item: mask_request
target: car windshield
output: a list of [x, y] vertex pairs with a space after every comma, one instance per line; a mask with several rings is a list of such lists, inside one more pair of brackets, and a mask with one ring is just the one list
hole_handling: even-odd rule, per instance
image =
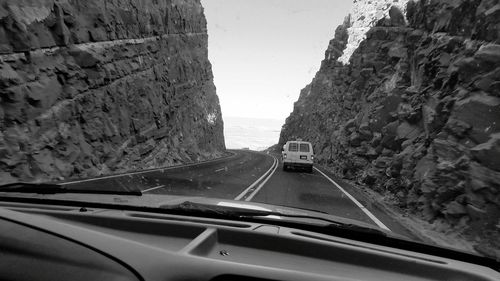
[[35, 198], [40, 203], [58, 200], [145, 206], [157, 208], [188, 202], [229, 206], [257, 205], [273, 215], [288, 214], [288, 220], [301, 216], [301, 224], [318, 215], [324, 222], [341, 218], [396, 234], [417, 242], [465, 251], [500, 261], [500, 10], [498, 1], [482, 0], [453, 1], [285, 0], [41, 1], [0, 0], [0, 185], [0, 199]]

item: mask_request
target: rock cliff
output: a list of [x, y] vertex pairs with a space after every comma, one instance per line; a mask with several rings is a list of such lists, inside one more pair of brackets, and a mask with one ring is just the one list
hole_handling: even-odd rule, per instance
[[[353, 7], [350, 16], [351, 20], [347, 29], [348, 37], [347, 45], [345, 47], [342, 54], [338, 60], [344, 63], [348, 63], [350, 58], [361, 42], [366, 38], [366, 34], [370, 28], [376, 25], [378, 21], [386, 16], [388, 16], [392, 13], [397, 13], [397, 11], [405, 11], [408, 0], [379, 0], [373, 1], [353, 0]], [[402, 13], [398, 16], [393, 14], [393, 19], [398, 20], [404, 23], [405, 19]]]
[[53, 180], [77, 177], [88, 177], [121, 171], [156, 167], [217, 157], [224, 152], [223, 126], [219, 104], [207, 55], [207, 38], [206, 21], [199, 0], [130, 1], [74, 0], [0, 0], [0, 182], [19, 180]]
[[[422, 0], [407, 2], [406, 11], [393, 7], [370, 28], [346, 64], [339, 62], [346, 48], [350, 28], [358, 18], [347, 18], [343, 25], [337, 28], [334, 39], [330, 43], [320, 69], [311, 83], [303, 89], [291, 115], [287, 119], [280, 136], [280, 146], [288, 139], [299, 137], [313, 142], [317, 159], [330, 167], [341, 176], [367, 186], [376, 191], [395, 198], [395, 204], [436, 224], [444, 224], [474, 240], [488, 241], [475, 246], [482, 253], [500, 256], [500, 219], [500, 3], [494, 0], [454, 0], [446, 1]], [[366, 5], [374, 1], [364, 1]]]

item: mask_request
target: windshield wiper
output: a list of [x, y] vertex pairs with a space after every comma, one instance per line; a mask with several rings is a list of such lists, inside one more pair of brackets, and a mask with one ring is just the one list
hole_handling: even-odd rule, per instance
[[221, 215], [236, 218], [252, 216], [262, 216], [275, 215], [275, 213], [271, 211], [255, 209], [238, 207], [230, 207], [217, 205], [203, 204], [190, 201], [186, 201], [176, 205], [162, 205], [161, 208], [165, 210], [178, 211], [195, 214]]
[[[339, 230], [345, 230], [385, 236], [383, 237], [391, 236], [391, 234], [373, 227], [367, 227], [350, 223], [346, 223], [324, 217], [309, 215], [284, 213], [267, 210], [256, 209], [241, 207], [215, 205], [198, 203], [189, 201], [188, 201], [175, 205], [164, 205], [160, 208], [172, 211], [186, 213], [192, 215], [204, 215], [219, 216], [227, 218], [250, 219], [263, 219], [276, 221], [276, 217], [295, 219], [318, 220], [327, 223], [320, 226], [323, 227], [321, 228]], [[313, 224], [302, 220], [298, 221], [294, 221], [294, 223], [306, 225]]]
[[59, 184], [51, 183], [35, 183], [18, 182], [2, 185], [0, 185], [0, 192], [23, 193], [48, 194], [60, 194], [64, 193], [87, 194], [99, 194], [122, 195], [131, 195], [140, 196], [143, 194], [138, 190], [117, 190], [95, 189], [71, 188]]

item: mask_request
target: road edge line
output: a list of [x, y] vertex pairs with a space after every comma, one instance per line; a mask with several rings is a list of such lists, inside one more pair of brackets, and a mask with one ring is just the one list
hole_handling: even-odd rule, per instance
[[245, 195], [267, 175], [274, 167], [275, 165], [276, 159], [274, 156], [270, 156], [273, 158], [273, 163], [269, 169], [260, 177], [255, 181], [248, 187], [246, 189], [233, 199], [234, 200], [241, 200], [244, 196]]
[[272, 171], [260, 184], [260, 185], [244, 200], [248, 202], [252, 200], [255, 195], [259, 192], [269, 179], [270, 179], [277, 169], [279, 165], [279, 161], [273, 156], [274, 160], [275, 158], [275, 163], [274, 168]]
[[381, 228], [390, 231], [392, 231], [384, 224], [372, 213], [350, 194], [337, 183], [320, 170], [315, 167], [313, 168], [317, 171], [332, 183], [350, 199], [373, 221]]
[[88, 182], [97, 180], [113, 178], [126, 176], [130, 176], [140, 174], [159, 171], [162, 170], [170, 170], [179, 168], [183, 168], [210, 163], [223, 160], [229, 158], [233, 157], [237, 154], [229, 151], [232, 155], [222, 157], [214, 159], [193, 163], [180, 165], [169, 166], [161, 168], [156, 168], [126, 173], [122, 173], [92, 178], [78, 180], [66, 182], [58, 182], [57, 185], [64, 185], [75, 184], [84, 182]]

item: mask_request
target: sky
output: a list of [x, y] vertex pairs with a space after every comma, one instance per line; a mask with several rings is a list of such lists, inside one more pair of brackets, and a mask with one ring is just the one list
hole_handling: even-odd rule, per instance
[[213, 65], [214, 80], [220, 101], [223, 116], [254, 118], [284, 120], [293, 111], [293, 104], [298, 98], [301, 89], [311, 82], [322, 61], [329, 42], [333, 37], [336, 27], [342, 23], [352, 6], [352, 0], [201, 0], [207, 20], [209, 38], [208, 43], [209, 59]]
[[230, 149], [238, 149], [247, 148], [252, 150], [261, 151], [277, 143], [278, 143], [281, 127], [284, 123], [280, 120], [272, 119], [262, 119], [254, 118], [236, 117], [224, 116], [224, 135], [226, 147]]

